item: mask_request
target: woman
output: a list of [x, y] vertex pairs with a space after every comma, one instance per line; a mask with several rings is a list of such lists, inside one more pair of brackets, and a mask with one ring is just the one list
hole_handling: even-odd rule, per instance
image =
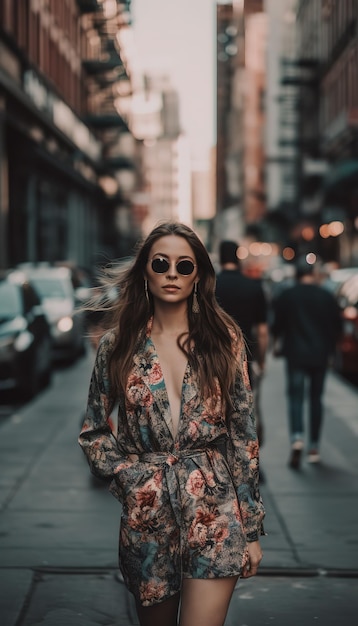
[[[119, 281], [120, 295], [113, 318], [113, 328], [101, 339], [91, 380], [87, 413], [80, 436], [80, 443], [95, 474], [111, 481], [110, 489], [122, 504], [119, 555], [119, 563], [126, 585], [135, 597], [139, 623], [145, 626], [222, 626], [237, 579], [255, 575], [262, 556], [259, 540], [264, 512], [258, 489], [258, 446], [242, 334], [234, 322], [218, 305], [215, 299], [215, 272], [205, 248], [194, 232], [184, 224], [164, 223], [153, 230], [141, 246], [134, 262]], [[107, 420], [116, 401], [119, 405], [117, 437], [113, 436]]]

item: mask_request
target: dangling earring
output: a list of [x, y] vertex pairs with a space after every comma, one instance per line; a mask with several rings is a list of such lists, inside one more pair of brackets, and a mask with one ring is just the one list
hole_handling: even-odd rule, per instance
[[148, 280], [146, 279], [144, 279], [144, 284], [145, 296], [148, 303], [150, 302], [149, 298], [148, 285]]
[[198, 314], [200, 311], [197, 294], [197, 284], [195, 281], [194, 286], [193, 296], [192, 305], [192, 311], [194, 314]]

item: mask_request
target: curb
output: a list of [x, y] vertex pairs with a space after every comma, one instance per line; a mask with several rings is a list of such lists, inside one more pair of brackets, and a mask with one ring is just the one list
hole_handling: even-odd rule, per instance
[[[314, 567], [308, 568], [298, 567], [294, 568], [276, 567], [261, 567], [256, 576], [263, 577], [319, 577], [342, 578], [358, 578], [358, 569], [353, 569], [345, 568], [339, 569]], [[71, 575], [75, 576], [80, 575], [90, 576], [92, 575], [115, 574], [118, 582], [122, 582], [119, 575], [119, 568], [115, 566], [89, 567], [74, 567], [42, 566], [35, 566], [31, 567], [8, 567], [0, 568], [0, 573], [12, 569], [28, 570], [34, 572], [34, 574]]]
[[320, 577], [343, 578], [358, 578], [358, 569], [351, 569], [315, 568], [268, 568], [263, 567], [259, 569], [257, 576], [268, 577], [275, 577], [279, 576], [288, 577]]

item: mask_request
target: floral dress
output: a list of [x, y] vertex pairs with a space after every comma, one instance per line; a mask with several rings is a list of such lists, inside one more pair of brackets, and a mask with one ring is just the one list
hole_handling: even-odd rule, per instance
[[[149, 606], [169, 598], [180, 590], [182, 578], [217, 578], [240, 575], [248, 559], [247, 541], [256, 541], [262, 532], [264, 509], [258, 489], [258, 444], [254, 420], [252, 400], [243, 347], [233, 340], [234, 357], [241, 360], [243, 374], [237, 376], [233, 398], [233, 410], [225, 416], [219, 393], [215, 403], [203, 400], [195, 374], [188, 363], [183, 380], [181, 410], [177, 435], [173, 437], [169, 401], [157, 353], [151, 339], [149, 326], [145, 341], [134, 357], [133, 368], [128, 380], [125, 398], [112, 398], [108, 374], [108, 362], [115, 336], [111, 331], [103, 337], [99, 346], [91, 379], [86, 416], [79, 439], [94, 474], [110, 480], [110, 490], [122, 504], [119, 546], [119, 564], [127, 587], [143, 606]], [[111, 430], [110, 415], [114, 402], [118, 402], [118, 431], [115, 436]]]

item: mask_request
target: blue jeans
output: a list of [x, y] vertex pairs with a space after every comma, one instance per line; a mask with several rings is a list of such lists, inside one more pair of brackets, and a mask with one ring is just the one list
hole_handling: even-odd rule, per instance
[[304, 428], [303, 412], [306, 386], [308, 383], [309, 407], [309, 424], [310, 446], [314, 448], [318, 447], [323, 417], [322, 397], [327, 369], [326, 366], [313, 367], [309, 366], [303, 367], [294, 366], [287, 362], [286, 368], [287, 374], [287, 385], [289, 424], [291, 442], [298, 440], [303, 438]]

